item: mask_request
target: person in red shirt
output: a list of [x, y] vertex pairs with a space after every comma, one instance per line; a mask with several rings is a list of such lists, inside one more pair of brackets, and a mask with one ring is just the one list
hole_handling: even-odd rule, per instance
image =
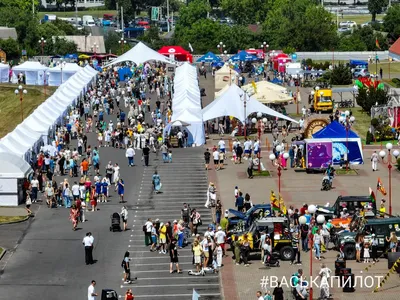
[[308, 205], [307, 204], [303, 204], [303, 206], [300, 210], [300, 215], [305, 215], [306, 210], [308, 209]]
[[87, 160], [86, 159], [85, 157], [81, 163], [82, 171], [84, 176], [87, 176], [89, 168], [89, 164]]

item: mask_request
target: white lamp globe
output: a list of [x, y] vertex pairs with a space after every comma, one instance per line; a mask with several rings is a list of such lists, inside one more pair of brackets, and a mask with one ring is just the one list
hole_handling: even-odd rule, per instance
[[347, 109], [345, 112], [346, 117], [347, 116], [351, 115], [350, 114], [350, 113]]
[[383, 150], [382, 149], [379, 153], [379, 155], [382, 159], [383, 158], [386, 156], [386, 152]]
[[279, 145], [276, 146], [276, 151], [278, 152], [282, 151], [282, 147]]
[[22, 88], [22, 85], [19, 85], [18, 89], [21, 90], [22, 90], [23, 86]]
[[314, 214], [315, 213], [317, 209], [315, 205], [309, 205], [307, 210], [309, 210], [307, 211], [311, 214]]
[[317, 223], [321, 224], [325, 222], [325, 216], [323, 215], [318, 215], [317, 218]]
[[263, 123], [267, 123], [268, 121], [268, 119], [267, 118], [263, 118], [262, 122], [263, 120]]
[[262, 117], [262, 113], [260, 112], [257, 113], [257, 118], [261, 118]]
[[386, 145], [386, 149], [389, 150], [391, 150], [393, 147], [392, 143], [387, 143]]
[[239, 80], [242, 81], [244, 79], [241, 77], [239, 77]]
[[320, 95], [323, 96], [325, 94], [322, 92], [320, 92]]
[[311, 95], [315, 95], [315, 92], [313, 91], [311, 91]]
[[299, 223], [302, 225], [306, 224], [307, 220], [308, 219], [304, 216], [300, 216], [299, 219]]
[[270, 154], [269, 157], [269, 159], [273, 161], [273, 160], [277, 159], [276, 158], [274, 154]]
[[355, 121], [355, 117], [353, 116], [350, 117], [350, 122], [354, 122]]
[[15, 92], [16, 95], [17, 93], [18, 95], [19, 91], [17, 88], [14, 92]]
[[316, 86], [315, 89], [317, 91], [320, 89], [319, 86]]
[[343, 116], [340, 116], [339, 118], [339, 122], [341, 123], [345, 122], [343, 121], [345, 120]]
[[257, 119], [256, 118], [252, 118], [252, 120], [251, 120], [253, 124], [256, 124], [257, 123]]
[[289, 155], [286, 151], [283, 155], [284, 159], [288, 159], [289, 157]]
[[400, 154], [400, 152], [398, 150], [394, 150], [393, 153], [393, 155], [396, 159]]
[[23, 91], [24, 94], [27, 94], [27, 90], [25, 88]]

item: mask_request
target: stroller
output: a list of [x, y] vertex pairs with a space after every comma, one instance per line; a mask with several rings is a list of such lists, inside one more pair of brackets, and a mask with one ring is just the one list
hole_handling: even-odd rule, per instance
[[120, 220], [120, 215], [116, 212], [112, 214], [110, 218], [111, 218], [111, 222], [110, 231], [114, 231], [113, 232], [117, 231], [121, 231]]
[[329, 176], [325, 176], [324, 178], [323, 176], [321, 191], [328, 191], [332, 189], [332, 185], [331, 178]]
[[273, 254], [270, 254], [269, 251], [265, 251], [264, 254], [265, 255], [264, 262], [264, 266], [267, 267], [280, 267], [280, 263], [278, 258]]

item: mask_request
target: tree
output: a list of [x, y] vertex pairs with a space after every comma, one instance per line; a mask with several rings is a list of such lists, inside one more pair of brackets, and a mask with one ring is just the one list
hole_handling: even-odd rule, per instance
[[192, 2], [187, 6], [182, 7], [179, 12], [179, 19], [176, 25], [175, 32], [179, 31], [185, 27], [189, 27], [197, 21], [208, 18], [207, 17], [207, 13], [211, 10], [209, 5], [208, 4], [205, 0], [195, 0]]
[[316, 51], [331, 50], [336, 44], [338, 39], [335, 25], [332, 21], [332, 15], [321, 6], [315, 6], [311, 0], [299, 0], [295, 1], [287, 0], [275, 0], [273, 7], [269, 12], [267, 20], [263, 23], [263, 29], [264, 35], [270, 42], [271, 47], [277, 49], [281, 49], [285, 47], [292, 47], [299, 51]]
[[335, 85], [347, 85], [352, 83], [352, 76], [351, 71], [349, 67], [341, 63], [340, 63], [332, 70], [330, 80], [330, 84]]
[[157, 26], [153, 26], [148, 30], [147, 30], [143, 36], [139, 37], [139, 39], [153, 49], [158, 49], [165, 45], [165, 41], [160, 38], [159, 32], [159, 28]]
[[11, 59], [19, 57], [20, 53], [19, 45], [18, 42], [13, 39], [9, 38], [10, 39], [1, 40], [0, 38], [0, 49], [1, 49], [6, 52], [8, 60], [9, 59]]
[[54, 40], [52, 38], [47, 46], [50, 48], [51, 53], [62, 55], [65, 55], [69, 53], [76, 53], [77, 51], [77, 46], [74, 42], [70, 41], [65, 40], [67, 39], [55, 37]]
[[368, 9], [372, 16], [372, 21], [374, 22], [376, 19], [376, 15], [382, 13], [383, 9], [383, 8], [386, 4], [386, 0], [368, 0]]
[[337, 49], [340, 51], [367, 51], [367, 47], [364, 42], [363, 42], [359, 36], [347, 35], [345, 35], [340, 38]]
[[221, 0], [221, 6], [225, 14], [231, 17], [237, 24], [242, 25], [255, 24], [259, 22], [263, 22], [266, 18], [268, 11], [272, 8], [274, 0]]
[[386, 90], [377, 88], [376, 88], [372, 86], [368, 88], [367, 87], [363, 87], [358, 90], [358, 94], [356, 100], [357, 100], [357, 104], [361, 106], [363, 110], [369, 114], [370, 114], [371, 110], [371, 108], [377, 104], [379, 105], [383, 105], [387, 103], [388, 102], [390, 98]]
[[396, 5], [392, 6], [388, 9], [387, 13], [383, 19], [384, 23], [384, 30], [392, 34], [397, 38], [400, 36], [400, 6]]

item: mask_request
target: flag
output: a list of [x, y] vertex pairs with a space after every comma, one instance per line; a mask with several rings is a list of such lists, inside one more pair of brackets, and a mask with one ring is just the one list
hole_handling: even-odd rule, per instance
[[279, 206], [282, 213], [282, 214], [286, 215], [287, 213], [287, 209], [284, 203], [282, 196], [279, 193]]
[[379, 43], [378, 38], [376, 38], [375, 44], [376, 42], [376, 47], [379, 49], [381, 49]]
[[371, 195], [369, 195], [372, 202], [375, 203], [376, 202], [376, 198], [374, 193], [372, 189], [369, 187], [369, 194]]
[[194, 51], [192, 47], [191, 43], [188, 44], [191, 51], [192, 53]]
[[277, 198], [276, 197], [273, 191], [271, 190], [270, 196], [270, 200], [272, 209], [276, 211], [280, 211], [279, 203]]
[[194, 290], [196, 289], [193, 289], [192, 300], [199, 300], [200, 296], [200, 294], [199, 294]]
[[377, 191], [379, 191], [384, 195], [386, 195], [387, 194], [385, 189], [379, 177], [378, 176], [377, 187]]

